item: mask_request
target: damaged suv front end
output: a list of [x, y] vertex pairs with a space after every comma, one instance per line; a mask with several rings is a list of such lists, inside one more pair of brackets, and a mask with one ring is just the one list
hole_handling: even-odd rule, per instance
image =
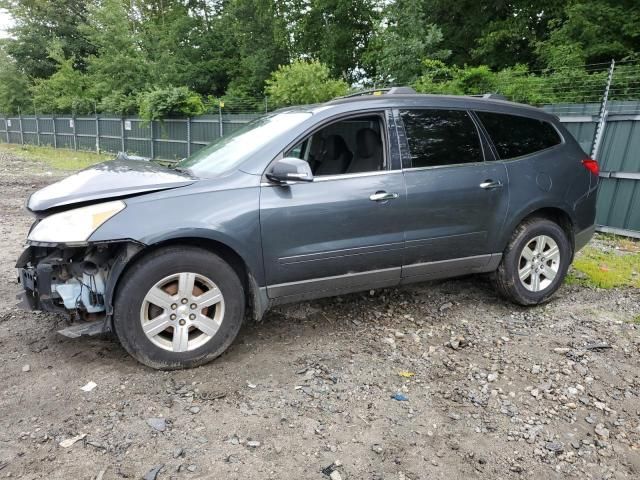
[[60, 244], [53, 246], [45, 246], [35, 243], [28, 246], [17, 261], [19, 280], [23, 288], [20, 294], [20, 307], [26, 310], [40, 310], [61, 314], [68, 320], [69, 326], [59, 332], [66, 336], [72, 337], [102, 333], [110, 330], [111, 302], [114, 292], [115, 280], [130, 258], [134, 256], [142, 247], [134, 242], [106, 243], [75, 246]]
[[[68, 326], [59, 332], [70, 337], [102, 333], [111, 330], [112, 300], [117, 279], [129, 260], [145, 246], [134, 240], [92, 241], [91, 237], [100, 227], [126, 209], [126, 199], [136, 195], [190, 184], [194, 181], [186, 175], [144, 162], [120, 158], [114, 161], [92, 167], [34, 193], [27, 203], [27, 208], [36, 218], [28, 234], [26, 248], [17, 260], [18, 280], [22, 287], [18, 297], [20, 307], [26, 310], [40, 310], [63, 315], [68, 321]], [[123, 179], [125, 171], [127, 179], [137, 177], [135, 182], [130, 183]], [[112, 201], [114, 193], [121, 198]]]

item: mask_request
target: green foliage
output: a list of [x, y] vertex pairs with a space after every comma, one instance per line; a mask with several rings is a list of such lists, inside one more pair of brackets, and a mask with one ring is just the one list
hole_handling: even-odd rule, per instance
[[299, 60], [289, 65], [279, 67], [267, 82], [266, 92], [273, 104], [280, 105], [287, 105], [306, 104], [322, 102], [346, 94], [348, 89], [347, 83], [343, 80], [331, 78], [329, 68], [325, 65], [317, 61], [308, 62]]
[[161, 120], [168, 117], [187, 116], [187, 117], [201, 115], [205, 110], [203, 102], [200, 96], [186, 87], [172, 87], [170, 88], [153, 90], [140, 95], [139, 105], [140, 107], [139, 113], [140, 117], [148, 121]]
[[[184, 103], [171, 93], [181, 88], [207, 99], [206, 110], [217, 110], [217, 98], [225, 101], [225, 111], [263, 111], [265, 90], [270, 95], [269, 106], [318, 101], [344, 93], [346, 87], [415, 84], [419, 90], [434, 93], [473, 94], [491, 92], [503, 93], [512, 100], [534, 103], [599, 101], [610, 58], [638, 60], [640, 51], [640, 2], [633, 0], [513, 0], [508, 2], [487, 0], [262, 0], [0, 0], [0, 7], [9, 10], [15, 21], [10, 37], [0, 41], [0, 109], [7, 113], [36, 110], [57, 113], [109, 112], [124, 115], [143, 109], [149, 116], [164, 111], [199, 111], [200, 105], [191, 94]], [[613, 99], [640, 98], [640, 75], [635, 67], [621, 63], [614, 76]], [[584, 68], [584, 64], [603, 62], [601, 67]]]
[[371, 38], [371, 33], [380, 21], [380, 2], [376, 0], [293, 0], [278, 2], [285, 10], [291, 36], [294, 40], [290, 48], [291, 58], [313, 58], [328, 66], [333, 77], [341, 77], [350, 82], [359, 81], [363, 76], [362, 68]]
[[58, 65], [55, 59], [50, 57], [49, 52], [52, 44], [58, 44], [64, 57], [74, 59], [74, 67], [84, 71], [86, 58], [94, 52], [94, 47], [80, 31], [86, 20], [86, 6], [92, 2], [84, 0], [0, 0], [0, 8], [4, 8], [11, 14], [15, 21], [15, 25], [11, 30], [12, 38], [7, 44], [7, 52], [18, 62], [20, 70], [30, 78], [39, 79], [47, 78], [56, 72]]
[[230, 49], [228, 53], [230, 62], [228, 67], [230, 76], [228, 87], [236, 92], [244, 92], [255, 97], [263, 93], [265, 82], [278, 66], [289, 62], [288, 41], [289, 36], [283, 16], [283, 9], [278, 7], [281, 2], [275, 1], [230, 0], [224, 9], [221, 27], [230, 44]]
[[100, 100], [99, 105], [102, 111], [113, 113], [133, 113], [136, 109], [135, 99], [138, 93], [146, 89], [151, 76], [151, 72], [132, 25], [127, 8], [121, 0], [101, 0], [92, 4], [88, 9], [87, 22], [82, 28], [82, 32], [96, 48], [96, 54], [88, 57], [87, 74], [91, 96]]
[[28, 78], [23, 73], [19, 71], [13, 60], [5, 53], [4, 49], [0, 47], [0, 111], [9, 114], [14, 114], [20, 111], [24, 112], [31, 107], [31, 102]]
[[365, 58], [371, 70], [375, 72], [374, 77], [377, 83], [403, 85], [407, 85], [415, 81], [421, 72], [421, 61], [427, 58], [443, 60], [449, 56], [451, 52], [440, 47], [443, 40], [442, 32], [436, 25], [427, 23], [423, 10], [421, 0], [398, 0], [388, 4], [384, 12], [384, 20], [372, 40]]
[[611, 58], [622, 59], [638, 51], [640, 34], [640, 3], [635, 0], [582, 0], [568, 3], [564, 11], [565, 18], [554, 23], [547, 40], [538, 44], [538, 54], [546, 65], [556, 67], [562, 65], [580, 65], [585, 63], [608, 62]]
[[623, 252], [613, 249], [608, 251], [604, 251], [596, 247], [588, 246], [577, 255], [573, 263], [572, 282], [606, 289], [623, 287], [640, 288], [640, 253]]
[[75, 58], [65, 58], [60, 44], [54, 44], [49, 51], [49, 55], [57, 64], [57, 71], [47, 79], [37, 79], [34, 85], [31, 89], [34, 102], [39, 112], [63, 113], [67, 112], [76, 113], [85, 113], [94, 111], [94, 102], [89, 93], [89, 84], [85, 75], [73, 67]]
[[[438, 60], [424, 60], [423, 65], [423, 73], [413, 85], [418, 92], [426, 93], [466, 95], [493, 93], [501, 94], [514, 101], [536, 105], [569, 102], [596, 102], [600, 100], [601, 91], [606, 81], [606, 71], [587, 71], [580, 67], [559, 69], [540, 75], [531, 74], [525, 65], [518, 65], [495, 72], [486, 66], [470, 67], [451, 67]], [[629, 88], [633, 88], [633, 77], [628, 77], [632, 84]]]

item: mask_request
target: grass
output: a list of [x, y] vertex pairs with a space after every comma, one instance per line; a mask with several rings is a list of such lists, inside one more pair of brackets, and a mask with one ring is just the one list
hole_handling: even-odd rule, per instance
[[57, 170], [72, 171], [80, 170], [94, 164], [115, 158], [113, 154], [98, 154], [91, 152], [79, 151], [64, 149], [56, 149], [49, 147], [42, 147], [27, 145], [24, 146], [20, 145], [0, 143], [0, 151], [12, 153], [15, 155], [30, 161], [39, 162], [44, 164], [50, 168]]
[[640, 288], [640, 242], [624, 238], [601, 235], [597, 235], [593, 242], [576, 255], [570, 273], [566, 278], [567, 283], [608, 289], [624, 287]]

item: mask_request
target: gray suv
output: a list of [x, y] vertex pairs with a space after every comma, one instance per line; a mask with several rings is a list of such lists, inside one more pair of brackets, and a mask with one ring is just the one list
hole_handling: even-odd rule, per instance
[[169, 168], [124, 156], [92, 167], [32, 194], [27, 205], [36, 218], [17, 264], [24, 306], [65, 314], [70, 324], [62, 333], [72, 337], [112, 330], [132, 357], [153, 368], [171, 369], [198, 366], [220, 355], [232, 343], [245, 317], [260, 319], [269, 307], [284, 303], [475, 273], [491, 273], [499, 294], [523, 306], [543, 303], [559, 288], [576, 251], [585, 245], [593, 234], [599, 165], [587, 156], [558, 120], [539, 109], [489, 98], [420, 95], [396, 88], [387, 92], [339, 99], [323, 104], [284, 109], [262, 117]]

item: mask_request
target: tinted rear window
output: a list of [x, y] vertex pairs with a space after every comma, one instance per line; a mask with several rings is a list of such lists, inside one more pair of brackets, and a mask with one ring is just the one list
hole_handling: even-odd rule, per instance
[[555, 128], [548, 122], [520, 116], [485, 112], [476, 112], [494, 143], [500, 158], [507, 159], [526, 155], [555, 146], [561, 143], [561, 139]]
[[460, 164], [483, 161], [483, 155], [476, 127], [472, 119], [466, 111], [448, 110], [403, 110], [401, 115], [405, 128], [412, 161], [412, 167], [425, 167]]

